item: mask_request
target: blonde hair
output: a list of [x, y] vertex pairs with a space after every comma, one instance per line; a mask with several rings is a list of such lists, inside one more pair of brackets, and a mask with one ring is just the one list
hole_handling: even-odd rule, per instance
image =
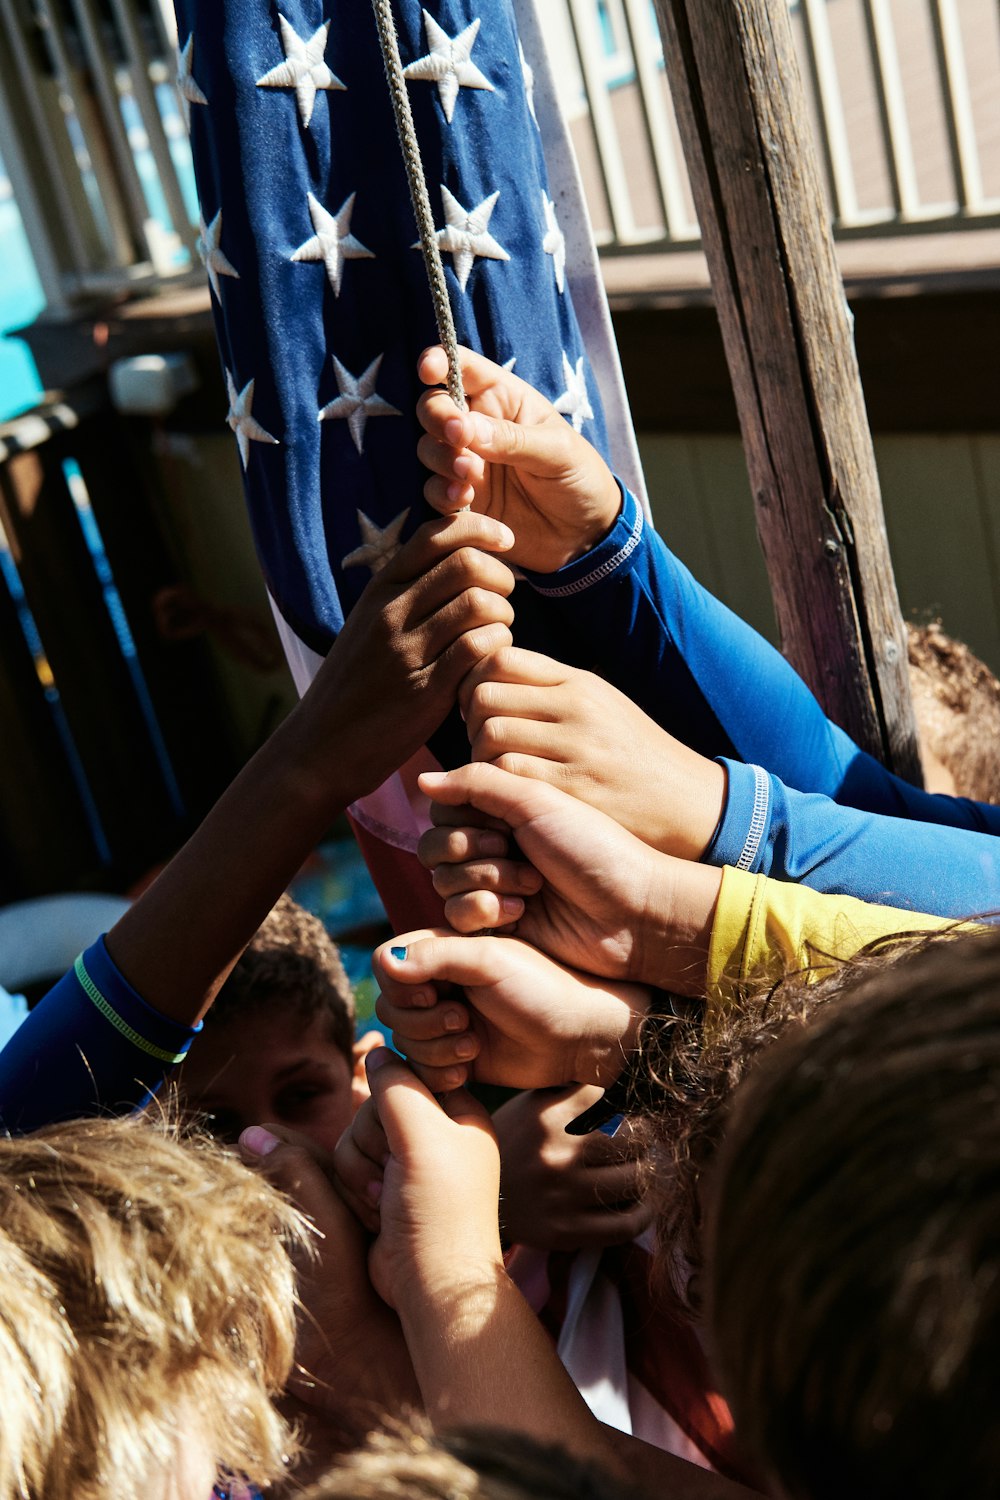
[[95, 1500], [141, 1487], [176, 1468], [186, 1438], [207, 1448], [223, 1470], [264, 1484], [285, 1470], [292, 1445], [288, 1429], [271, 1404], [290, 1373], [295, 1338], [295, 1276], [288, 1251], [305, 1243], [305, 1223], [269, 1184], [202, 1136], [182, 1139], [171, 1125], [141, 1118], [74, 1121], [0, 1143], [0, 1351], [4, 1397], [0, 1428], [0, 1500]]

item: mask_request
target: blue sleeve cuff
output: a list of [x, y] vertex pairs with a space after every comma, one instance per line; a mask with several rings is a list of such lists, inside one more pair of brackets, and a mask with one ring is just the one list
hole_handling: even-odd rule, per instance
[[553, 573], [537, 573], [522, 569], [524, 578], [541, 596], [551, 599], [566, 598], [584, 592], [606, 578], [627, 573], [630, 569], [646, 523], [642, 510], [634, 496], [618, 481], [623, 500], [617, 519], [607, 536], [592, 550]]
[[57, 1121], [100, 1113], [127, 1113], [145, 1104], [162, 1083], [169, 1069], [183, 1058], [198, 1030], [173, 1021], [149, 1006], [125, 979], [108, 954], [103, 937], [90, 947], [35, 1007], [0, 1053], [0, 1125], [12, 1133], [23, 1133]]
[[74, 967], [77, 979], [87, 996], [108, 1022], [139, 1050], [164, 1063], [180, 1063], [203, 1024], [192, 1028], [170, 1019], [148, 1004], [121, 973], [109, 954], [103, 935], [78, 958]]
[[766, 849], [771, 817], [771, 778], [761, 767], [719, 757], [719, 763], [726, 768], [728, 785], [726, 803], [720, 823], [703, 857], [703, 862], [715, 866], [732, 866], [740, 870], [756, 873], [761, 869], [762, 856]]
[[705, 855], [705, 862], [811, 886], [816, 891], [849, 895], [865, 901], [957, 918], [1000, 908], [1000, 851], [997, 839], [969, 830], [867, 812], [838, 804], [822, 794], [797, 792], [757, 766], [723, 759], [729, 778], [727, 802], [718, 830]]

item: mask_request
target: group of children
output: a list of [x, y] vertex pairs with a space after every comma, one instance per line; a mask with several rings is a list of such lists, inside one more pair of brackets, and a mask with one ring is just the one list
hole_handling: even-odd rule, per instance
[[[445, 394], [443, 350], [423, 355], [420, 454], [436, 511], [373, 580], [301, 703], [154, 884], [33, 1011], [0, 1056], [0, 1345], [3, 1351], [0, 1500], [141, 1493], [190, 1500], [315, 1480], [322, 1496], [622, 1496], [637, 1491], [718, 1500], [752, 1492], [806, 1497], [988, 1495], [1000, 1490], [1000, 1456], [989, 1394], [1000, 1286], [994, 1195], [1000, 1174], [1000, 937], [982, 917], [1000, 904], [1000, 809], [967, 798], [998, 764], [985, 735], [969, 783], [939, 722], [929, 764], [960, 796], [908, 787], [855, 748], [776, 653], [697, 586], [583, 437], [510, 372], [463, 352], [468, 413]], [[329, 936], [281, 892], [334, 815], [377, 785], [433, 732], [457, 699], [470, 740], [469, 764], [421, 776], [430, 822], [419, 847], [448, 924], [400, 935], [375, 953], [380, 1015], [402, 1057], [355, 1031], [351, 991]], [[918, 696], [954, 713], [968, 701], [927, 671], [951, 649], [932, 628], [911, 645]], [[514, 566], [566, 662], [512, 643]], [[519, 1091], [491, 1116], [467, 1084]], [[1000, 688], [974, 665], [966, 675], [996, 715]], [[230, 1149], [171, 1122], [192, 1116]]]

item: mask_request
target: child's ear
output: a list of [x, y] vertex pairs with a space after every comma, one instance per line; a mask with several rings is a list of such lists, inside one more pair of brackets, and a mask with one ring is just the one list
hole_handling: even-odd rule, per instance
[[370, 1095], [365, 1066], [366, 1056], [374, 1049], [386, 1045], [385, 1036], [377, 1030], [370, 1030], [354, 1043], [352, 1049], [352, 1068], [351, 1089], [352, 1109], [355, 1113]]

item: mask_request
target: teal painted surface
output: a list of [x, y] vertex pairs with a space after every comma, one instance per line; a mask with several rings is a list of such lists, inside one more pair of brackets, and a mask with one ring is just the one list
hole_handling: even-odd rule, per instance
[[30, 322], [44, 307], [44, 298], [28, 245], [20, 216], [0, 160], [0, 421], [34, 404], [42, 391], [31, 355], [22, 341], [5, 337], [10, 329]]
[[[6, 336], [10, 329], [26, 325], [40, 313], [45, 302], [21, 218], [0, 156], [0, 421], [34, 405], [42, 391], [31, 356], [23, 342]], [[136, 102], [130, 95], [122, 98], [123, 119], [135, 152], [135, 159], [149, 212], [168, 233], [173, 227]], [[185, 204], [192, 222], [198, 222], [197, 201], [189, 146], [172, 87], [162, 84], [157, 87], [157, 99]], [[82, 152], [86, 145], [72, 116], [66, 122], [74, 147]], [[186, 250], [178, 246], [176, 261], [179, 271], [190, 263]], [[91, 172], [84, 177], [84, 187], [95, 195], [99, 189]]]

